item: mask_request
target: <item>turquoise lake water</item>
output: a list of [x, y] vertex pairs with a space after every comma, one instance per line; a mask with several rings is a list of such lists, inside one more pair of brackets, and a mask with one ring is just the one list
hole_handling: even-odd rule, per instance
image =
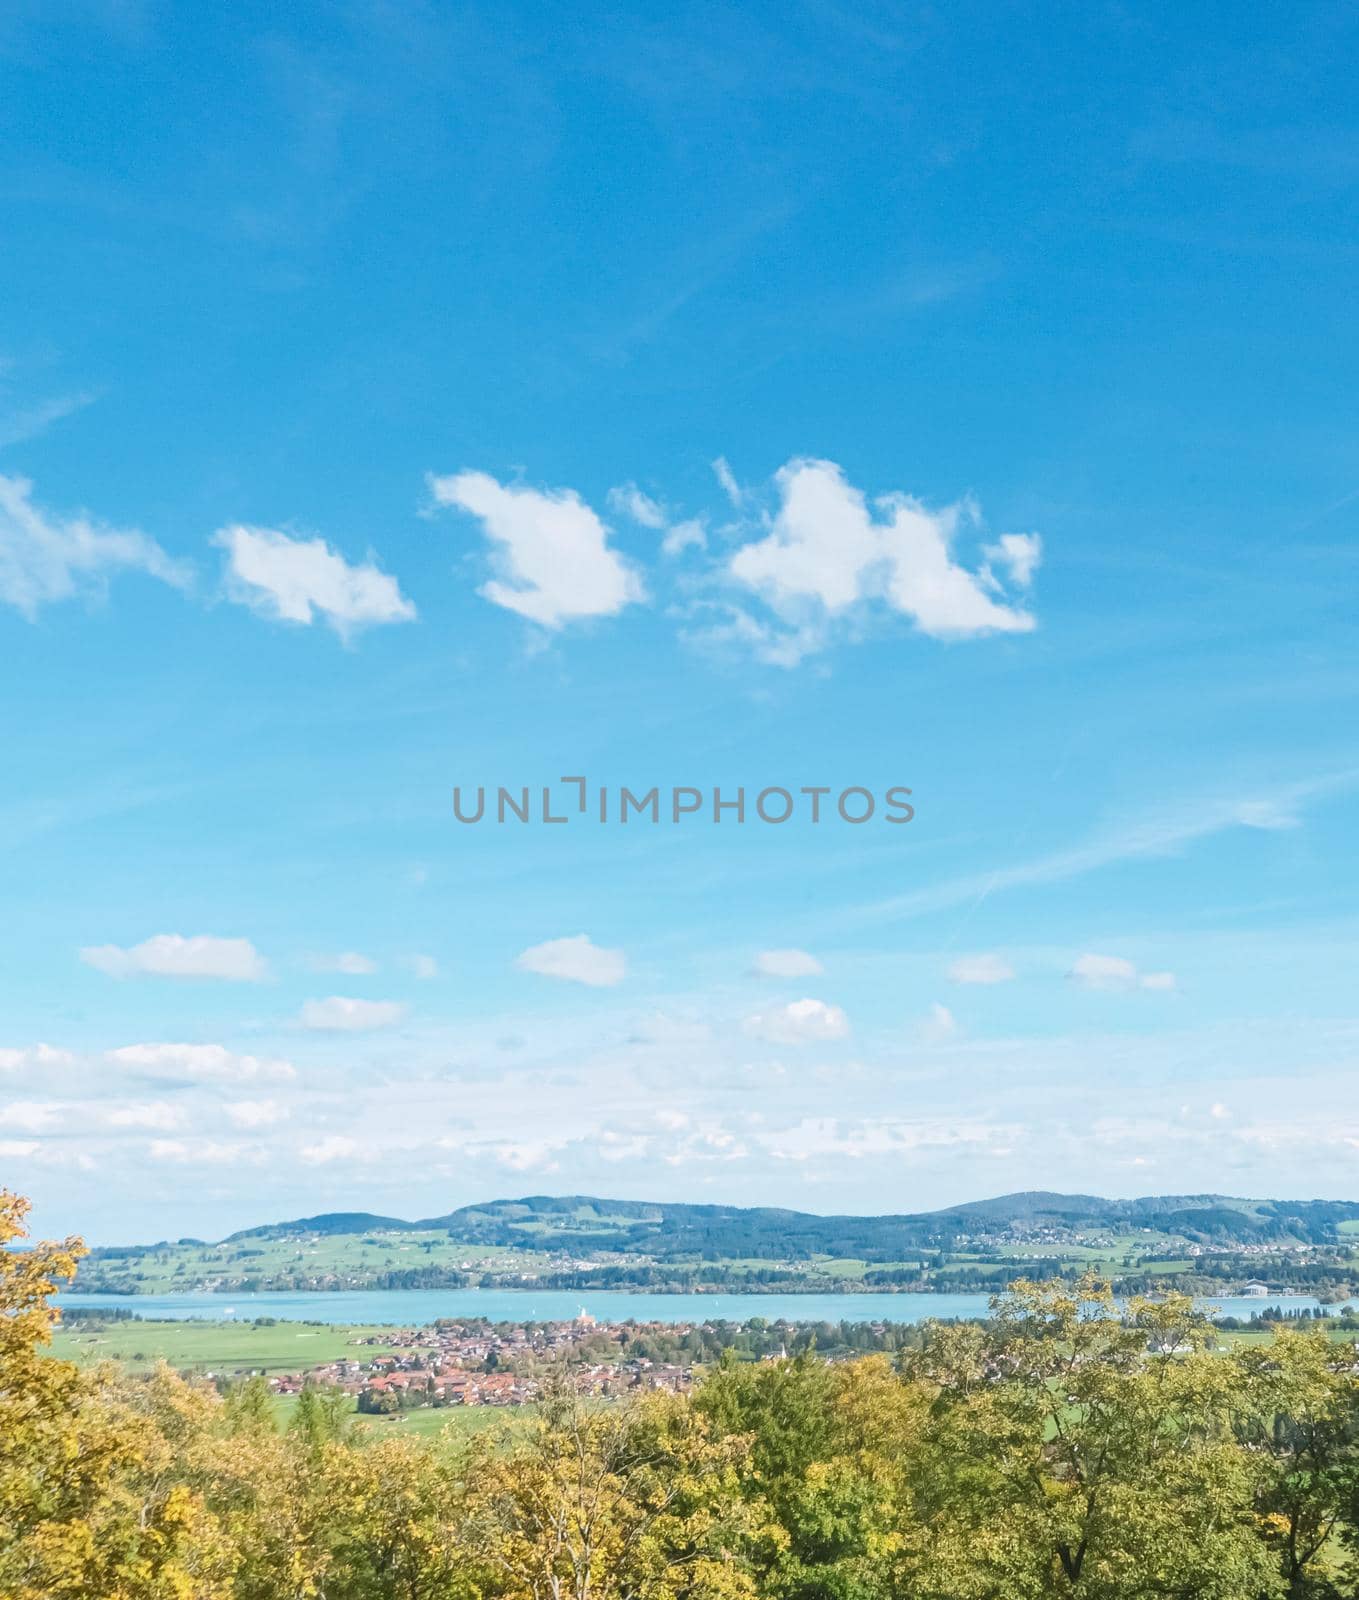
[[[147, 1319], [248, 1320], [259, 1316], [343, 1324], [393, 1324], [416, 1327], [440, 1318], [483, 1317], [493, 1321], [567, 1321], [584, 1310], [601, 1322], [623, 1321], [685, 1323], [719, 1320], [742, 1321], [755, 1317], [793, 1322], [884, 1321], [915, 1323], [929, 1318], [978, 1319], [988, 1315], [988, 1296], [968, 1293], [684, 1294], [468, 1289], [439, 1290], [316, 1292], [264, 1292], [240, 1295], [198, 1293], [127, 1296], [70, 1293], [59, 1296], [61, 1305], [123, 1308]], [[1224, 1297], [1207, 1302], [1223, 1314], [1244, 1318], [1270, 1304], [1281, 1304], [1289, 1309], [1315, 1308], [1320, 1303], [1308, 1296], [1257, 1298]]]

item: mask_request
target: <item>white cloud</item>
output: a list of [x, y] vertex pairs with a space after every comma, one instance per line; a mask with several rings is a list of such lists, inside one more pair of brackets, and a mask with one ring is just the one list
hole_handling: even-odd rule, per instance
[[299, 1017], [304, 1027], [316, 1031], [350, 1032], [371, 1031], [395, 1025], [406, 1015], [406, 1007], [398, 1002], [369, 1000], [337, 996], [305, 1002]]
[[48, 1132], [60, 1123], [63, 1106], [49, 1102], [15, 1101], [0, 1109], [0, 1127], [33, 1134]]
[[550, 1173], [559, 1170], [560, 1163], [556, 1158], [567, 1141], [551, 1138], [537, 1140], [497, 1140], [480, 1142], [463, 1147], [465, 1155], [473, 1159], [488, 1158], [498, 1166], [512, 1172], [540, 1171]]
[[123, 978], [146, 975], [192, 979], [216, 979], [241, 982], [262, 982], [268, 975], [267, 964], [248, 939], [160, 934], [129, 948], [107, 945], [80, 949], [80, 960], [112, 977]]
[[824, 969], [820, 961], [814, 956], [799, 949], [788, 948], [763, 951], [755, 957], [754, 970], [758, 975], [781, 979], [789, 979], [821, 975]]
[[1124, 989], [1134, 987], [1137, 980], [1137, 970], [1134, 963], [1124, 958], [1087, 953], [1077, 957], [1068, 976], [1085, 987], [1100, 989], [1120, 988]]
[[1177, 987], [1177, 980], [1174, 973], [1167, 971], [1142, 974], [1139, 979], [1140, 987], [1148, 990], [1161, 991], [1174, 991]]
[[369, 561], [361, 565], [352, 565], [320, 538], [296, 539], [274, 529], [233, 525], [213, 533], [211, 542], [226, 552], [226, 591], [230, 598], [271, 619], [310, 625], [318, 613], [343, 639], [365, 626], [412, 621], [417, 615], [415, 606], [402, 595], [397, 581]]
[[63, 1067], [71, 1065], [75, 1059], [71, 1053], [40, 1042], [34, 1047], [18, 1049], [0, 1048], [0, 1071], [15, 1071], [34, 1066], [43, 1067]]
[[287, 1119], [289, 1113], [286, 1107], [274, 1100], [244, 1100], [227, 1103], [223, 1108], [228, 1118], [235, 1126], [246, 1129], [254, 1129], [273, 1125]]
[[411, 973], [419, 981], [430, 981], [439, 977], [440, 973], [439, 963], [435, 957], [421, 953], [415, 953], [400, 958], [399, 964]]
[[155, 1161], [178, 1164], [234, 1166], [246, 1162], [257, 1164], [263, 1159], [261, 1150], [239, 1143], [197, 1139], [191, 1140], [160, 1139], [150, 1141], [147, 1154]]
[[66, 516], [46, 511], [33, 503], [31, 481], [0, 474], [0, 600], [32, 619], [42, 605], [79, 595], [100, 594], [109, 576], [117, 571], [139, 571], [180, 589], [191, 582], [190, 569], [173, 559], [150, 537], [138, 531], [114, 529], [97, 522], [82, 512]]
[[973, 1150], [979, 1153], [1006, 1153], [1026, 1135], [1024, 1126], [938, 1119], [903, 1121], [887, 1117], [849, 1121], [827, 1116], [806, 1116], [793, 1126], [761, 1136], [761, 1143], [776, 1159], [800, 1162], [828, 1156], [859, 1159], [909, 1154], [918, 1152]]
[[662, 541], [661, 547], [663, 554], [669, 557], [676, 557], [689, 548], [704, 549], [707, 544], [707, 534], [705, 525], [701, 518], [690, 518], [677, 523], [668, 529]]
[[153, 1077], [175, 1081], [212, 1082], [287, 1081], [296, 1077], [295, 1069], [286, 1061], [232, 1053], [219, 1044], [142, 1043], [109, 1050], [106, 1058], [115, 1065]]
[[1106, 827], [1072, 847], [1016, 865], [994, 868], [950, 879], [860, 908], [852, 921], [876, 921], [925, 914], [970, 902], [974, 908], [997, 892], [1070, 880], [1123, 861], [1171, 857], [1195, 842], [1238, 827], [1267, 831], [1287, 830], [1300, 825], [1299, 811], [1308, 801], [1353, 791], [1359, 778], [1359, 769], [1344, 769], [1327, 775], [1275, 786], [1275, 792], [1265, 799], [1201, 798], [1158, 813], [1140, 813], [1115, 827]]
[[620, 515], [626, 516], [640, 525], [655, 530], [665, 527], [667, 519], [663, 507], [632, 483], [610, 488], [606, 499], [611, 510]]
[[429, 487], [437, 504], [459, 508], [479, 518], [494, 547], [493, 559], [499, 575], [479, 589], [484, 598], [554, 630], [575, 619], [612, 615], [646, 596], [639, 576], [608, 544], [608, 530], [594, 511], [571, 489], [545, 491], [502, 485], [487, 473], [468, 471], [449, 476], [428, 476]]
[[1110, 991], [1141, 989], [1167, 991], [1175, 989], [1177, 980], [1171, 972], [1141, 973], [1134, 963], [1124, 958], [1093, 953], [1084, 953], [1076, 959], [1068, 976], [1086, 988]]
[[744, 1025], [747, 1033], [773, 1043], [794, 1044], [836, 1040], [846, 1037], [850, 1031], [850, 1024], [844, 1011], [838, 1006], [815, 999], [805, 998], [764, 1011], [747, 1018]]
[[725, 457], [719, 456], [711, 464], [715, 477], [731, 505], [738, 510], [742, 508], [747, 498], [746, 492], [742, 489]]
[[0, 446], [9, 446], [38, 437], [55, 423], [75, 414], [92, 404], [98, 397], [94, 391], [78, 391], [15, 407], [5, 406], [0, 412]]
[[129, 1104], [113, 1107], [105, 1114], [105, 1121], [111, 1127], [163, 1132], [172, 1130], [182, 1125], [183, 1113], [166, 1101], [137, 1104]]
[[993, 985], [1012, 980], [1017, 976], [1012, 966], [996, 953], [982, 953], [960, 957], [950, 965], [947, 975], [951, 982], [966, 985]]
[[574, 936], [551, 940], [526, 949], [517, 957], [515, 965], [521, 970], [596, 987], [612, 987], [621, 982], [626, 974], [626, 960], [623, 950], [598, 947], [585, 933]]
[[7, 1159], [25, 1159], [36, 1155], [41, 1147], [37, 1141], [29, 1140], [0, 1140], [0, 1158]]
[[321, 1165], [340, 1160], [351, 1159], [359, 1155], [362, 1147], [355, 1139], [342, 1135], [331, 1135], [320, 1138], [316, 1142], [299, 1147], [299, 1158], [308, 1165]]
[[952, 1012], [946, 1007], [937, 1002], [932, 1005], [928, 1014], [921, 1026], [921, 1035], [925, 1042], [932, 1044], [940, 1044], [954, 1036], [958, 1030], [958, 1024]]
[[1007, 533], [1000, 536], [997, 542], [984, 547], [983, 554], [988, 560], [1003, 567], [1017, 586], [1025, 590], [1031, 586], [1034, 574], [1042, 559], [1042, 539], [1037, 535]]
[[348, 951], [334, 954], [317, 954], [308, 958], [308, 964], [313, 971], [336, 973], [352, 976], [371, 975], [378, 970], [376, 962], [359, 952]]
[[[980, 522], [974, 505], [964, 502], [935, 511], [899, 492], [877, 498], [871, 511], [862, 492], [850, 485], [837, 465], [826, 461], [794, 460], [781, 469], [775, 480], [781, 503], [768, 535], [737, 550], [727, 569], [734, 580], [761, 596], [786, 625], [804, 633], [798, 654], [825, 642], [828, 624], [864, 602], [875, 602], [911, 620], [920, 631], [935, 638], [968, 638], [996, 632], [1028, 632], [1036, 625], [1031, 614], [993, 598], [994, 583], [956, 563], [950, 549], [960, 528]], [[1038, 554], [1035, 548], [1030, 558], [1029, 576]], [[767, 650], [766, 659], [787, 665]]]

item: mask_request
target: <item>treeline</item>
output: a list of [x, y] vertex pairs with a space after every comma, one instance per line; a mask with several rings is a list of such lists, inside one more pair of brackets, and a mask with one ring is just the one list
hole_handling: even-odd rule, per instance
[[[761, 1361], [732, 1346], [692, 1398], [658, 1394], [636, 1404], [583, 1405], [564, 1373], [530, 1423], [496, 1439], [421, 1444], [394, 1422], [357, 1434], [347, 1395], [306, 1389], [285, 1432], [259, 1378], [223, 1393], [161, 1369], [146, 1379], [57, 1361], [45, 1353], [54, 1287], [73, 1271], [79, 1244], [0, 1251], [0, 1594], [7, 1600], [1077, 1600], [1339, 1600], [1359, 1593], [1359, 1386], [1353, 1349], [1302, 1325], [1234, 1353], [1217, 1351], [1215, 1333], [1183, 1295], [1119, 1308], [1108, 1286], [1017, 1283], [987, 1324], [931, 1325], [894, 1353], [828, 1363], [813, 1352]], [[21, 1235], [25, 1203], [0, 1194], [0, 1245]]]

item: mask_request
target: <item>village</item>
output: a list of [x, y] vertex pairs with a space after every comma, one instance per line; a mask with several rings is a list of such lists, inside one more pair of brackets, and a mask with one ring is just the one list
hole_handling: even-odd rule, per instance
[[[467, 1406], [516, 1406], [536, 1400], [549, 1373], [569, 1366], [576, 1391], [595, 1397], [614, 1397], [651, 1389], [687, 1392], [692, 1385], [693, 1367], [623, 1353], [623, 1347], [646, 1327], [638, 1324], [601, 1324], [584, 1310], [570, 1322], [498, 1324], [444, 1320], [419, 1329], [392, 1329], [355, 1338], [355, 1355], [269, 1379], [271, 1389], [281, 1395], [296, 1394], [309, 1385], [323, 1385], [355, 1395], [358, 1411], [376, 1415], [424, 1407]], [[657, 1324], [655, 1329], [671, 1336], [688, 1330]]]

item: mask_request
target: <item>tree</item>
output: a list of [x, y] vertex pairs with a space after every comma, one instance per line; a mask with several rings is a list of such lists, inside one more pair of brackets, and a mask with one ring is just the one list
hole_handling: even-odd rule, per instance
[[740, 1365], [727, 1360], [697, 1394], [695, 1404], [726, 1437], [750, 1437], [750, 1471], [743, 1479], [744, 1492], [768, 1515], [769, 1528], [757, 1551], [760, 1594], [785, 1600], [872, 1600], [897, 1594], [894, 1571], [915, 1535], [910, 1478], [918, 1463], [918, 1443], [927, 1401], [922, 1389], [901, 1383], [881, 1356], [831, 1367], [808, 1352], [795, 1358]]
[[[44, 1353], [59, 1314], [50, 1302], [59, 1281], [70, 1279], [84, 1246], [72, 1239], [62, 1244], [42, 1243], [27, 1251], [0, 1248], [0, 1592], [9, 1600], [227, 1600], [235, 1554], [201, 1495], [179, 1478], [176, 1458], [214, 1401], [165, 1371], [135, 1388], [108, 1368], [87, 1373]], [[0, 1246], [25, 1236], [26, 1201], [0, 1191]]]
[[528, 1600], [742, 1600], [755, 1594], [744, 1557], [752, 1529], [736, 1481], [746, 1453], [743, 1440], [711, 1440], [705, 1421], [678, 1397], [655, 1397], [641, 1403], [589, 1408], [567, 1379], [548, 1394], [528, 1442], [501, 1452], [480, 1442], [469, 1460], [469, 1534], [483, 1574], [484, 1595]]
[[1258, 1498], [1266, 1538], [1277, 1551], [1287, 1595], [1293, 1598], [1337, 1595], [1332, 1575], [1320, 1570], [1329, 1541], [1344, 1526], [1353, 1545], [1359, 1497], [1359, 1388], [1352, 1349], [1332, 1343], [1322, 1331], [1282, 1328], [1269, 1343], [1240, 1350], [1233, 1359], [1241, 1376], [1235, 1414], [1236, 1435], [1253, 1455], [1268, 1462]]
[[1257, 1464], [1237, 1446], [1229, 1428], [1231, 1366], [1205, 1350], [1212, 1328], [1184, 1295], [1117, 1306], [1109, 1286], [1088, 1276], [1075, 1285], [1020, 1283], [994, 1305], [991, 1326], [937, 1330], [909, 1369], [936, 1386], [930, 1443], [934, 1474], [919, 1509], [931, 1532], [917, 1574], [925, 1594], [1139, 1600], [1174, 1594], [1202, 1600], [1238, 1600], [1276, 1592], [1276, 1572], [1253, 1515]]

